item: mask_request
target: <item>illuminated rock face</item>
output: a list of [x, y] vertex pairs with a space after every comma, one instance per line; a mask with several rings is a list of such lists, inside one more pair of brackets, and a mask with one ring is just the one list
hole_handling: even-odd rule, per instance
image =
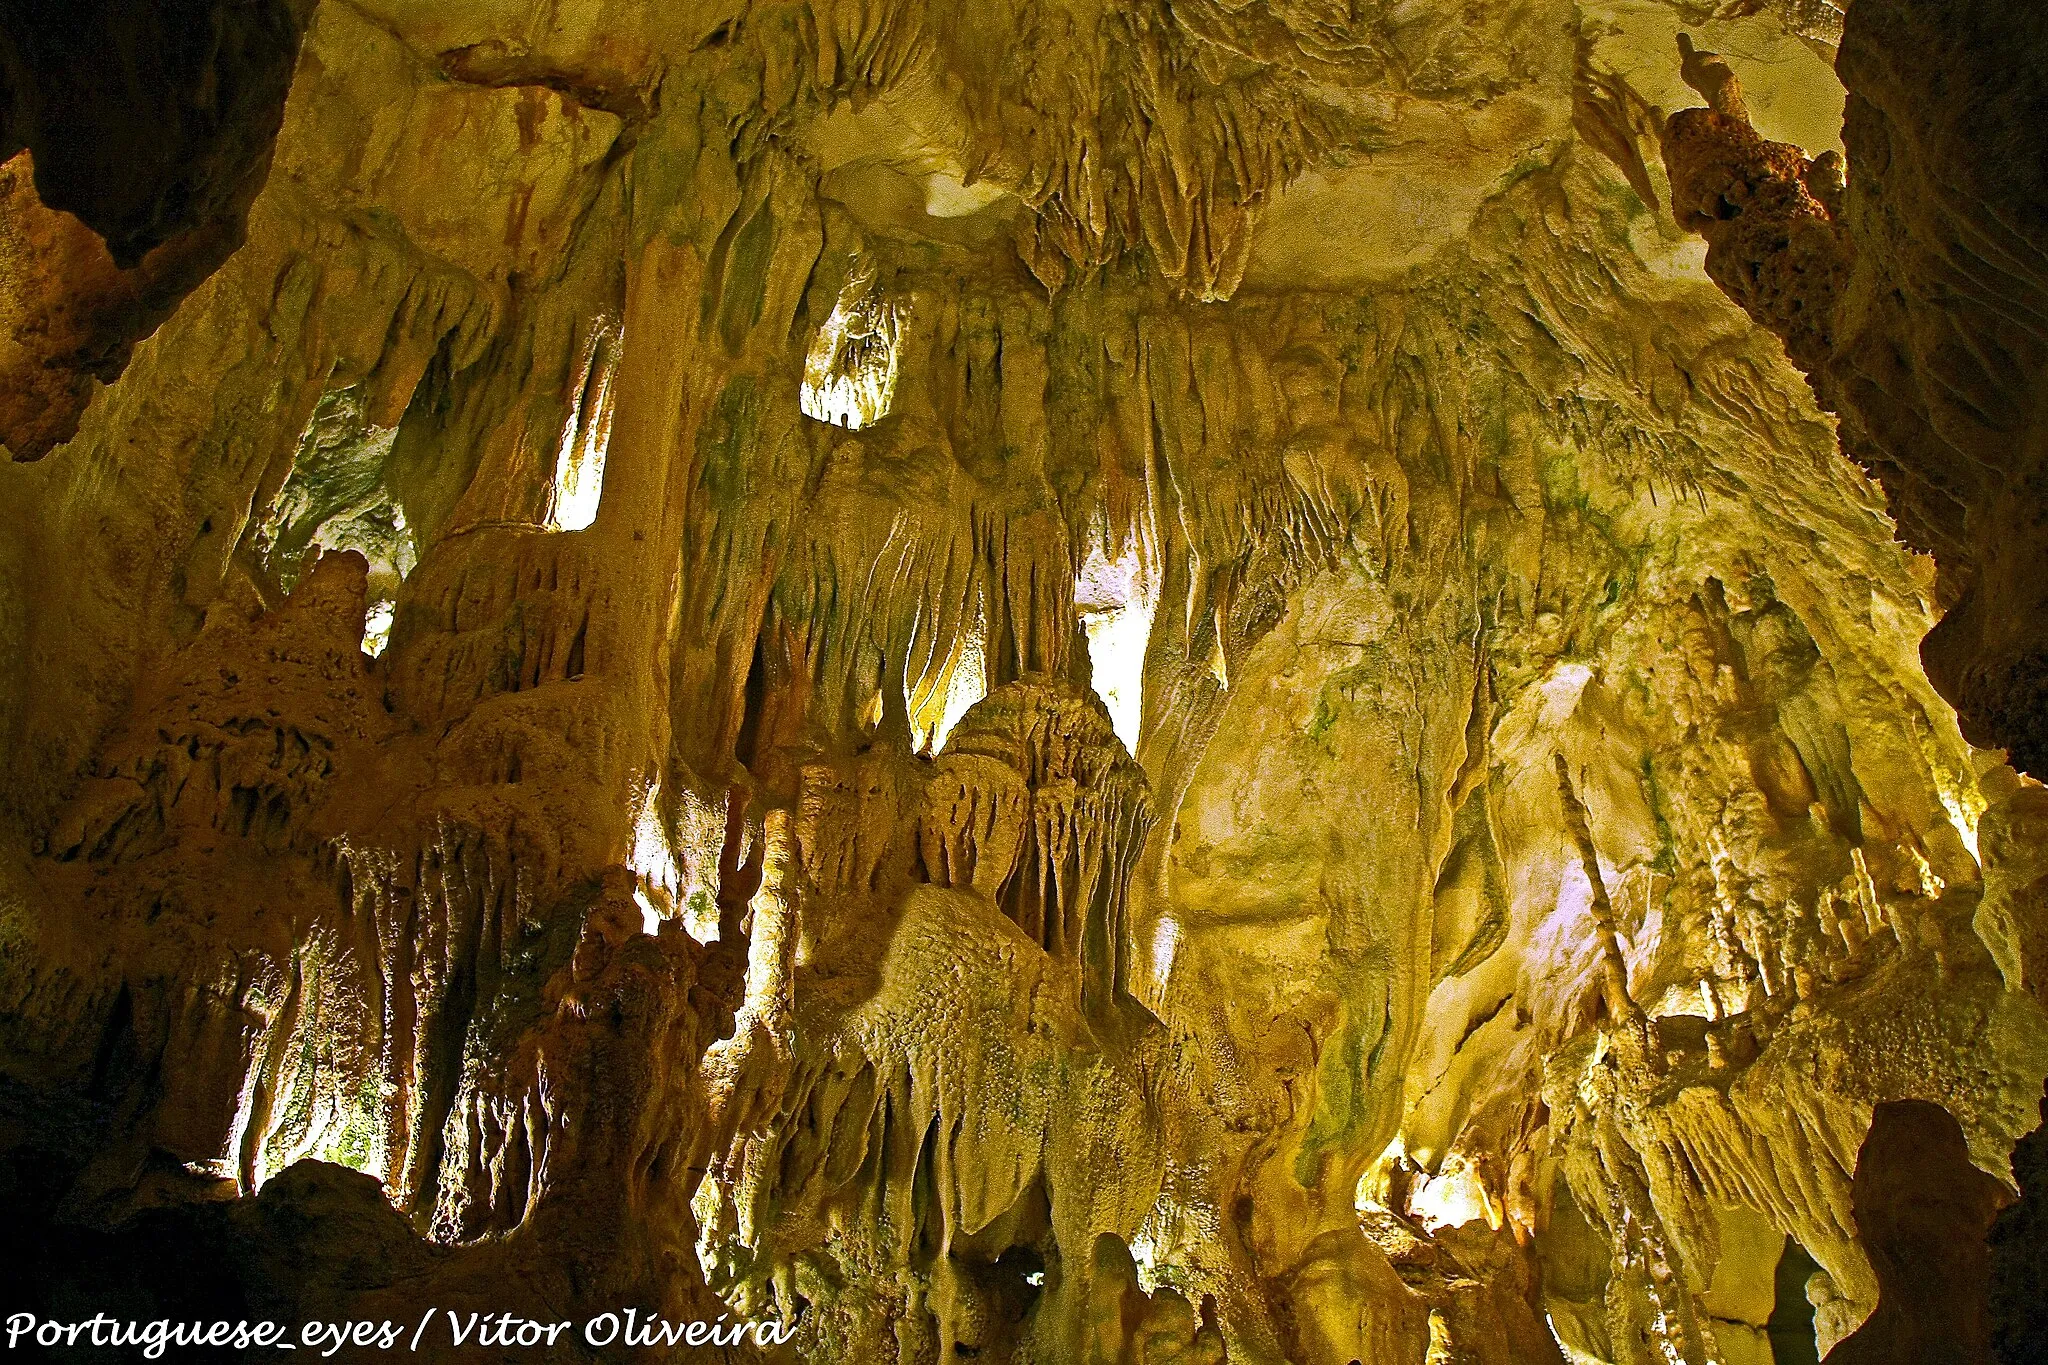
[[2038, 774], [2048, 763], [2048, 660], [2042, 646], [2048, 603], [2035, 563], [2042, 520], [2043, 378], [2048, 352], [2039, 305], [2048, 289], [2036, 244], [2048, 220], [2048, 188], [2037, 158], [2013, 149], [2021, 127], [2048, 107], [2048, 86], [2030, 56], [2048, 44], [2048, 16], [1986, 0], [1936, 17], [1903, 0], [1869, 0], [1843, 29], [1840, 68], [1850, 90], [1842, 136], [1859, 175], [1846, 186], [1831, 152], [1810, 164], [1797, 147], [1760, 138], [1741, 109], [1685, 110], [1671, 117], [1663, 148], [1679, 193], [1673, 210], [1709, 240], [1708, 272], [1761, 324], [1779, 334], [1825, 406], [1841, 415], [1843, 448], [1883, 482], [1903, 540], [1934, 555], [1943, 570], [1936, 598], [1948, 610], [1924, 650], [1929, 674], [1956, 708], [1971, 741], [2004, 747], [2017, 767]]
[[[418, 1319], [422, 1311], [777, 1320], [793, 1337], [733, 1359], [1657, 1365], [2026, 1353], [2039, 1139], [2048, 1050], [2048, 800], [1942, 698], [2025, 714], [1988, 663], [1959, 691], [1942, 659], [2023, 659], [2032, 618], [1982, 616], [2018, 561], [2024, 480], [1944, 521], [1898, 479], [1978, 391], [1938, 390], [1952, 334], [2030, 423], [2029, 294], [1964, 306], [1920, 271], [1945, 241], [1908, 208], [1962, 193], [1928, 159], [1964, 129], [1987, 139], [2023, 98], [1927, 102], [1903, 132], [1900, 90], [1991, 62], [1968, 25], [1926, 41], [1888, 0], [1750, 5], [1673, 41], [1694, 7], [1643, 3], [667, 5], [611, 0], [548, 7], [328, 0], [310, 13], [273, 149], [260, 100], [227, 105], [220, 174], [269, 160], [202, 204], [247, 227], [233, 251], [133, 261], [131, 228], [55, 212], [15, 160], [0, 251], [22, 322], [0, 364], [41, 407], [7, 465], [0, 587], [0, 1183], [43, 1253], [22, 1306], [47, 1316], [119, 1284], [167, 1313]], [[45, 367], [33, 318], [64, 303], [82, 335], [114, 316], [125, 366]], [[1920, 657], [1963, 563], [1983, 568], [1963, 615], [2012, 649]], [[2038, 203], [2008, 185], [1998, 250], [2010, 265], [2048, 250]], [[1825, 151], [1835, 44], [1853, 81], [1846, 187]], [[1939, 1295], [1912, 1268], [1925, 1228], [1957, 1244]], [[1870, 368], [1902, 334], [1919, 390]], [[8, 28], [8, 89], [37, 58]], [[1661, 116], [1689, 80], [1712, 107]]]

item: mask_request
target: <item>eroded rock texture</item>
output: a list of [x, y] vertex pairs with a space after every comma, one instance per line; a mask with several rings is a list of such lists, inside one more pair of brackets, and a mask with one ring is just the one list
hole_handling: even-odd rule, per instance
[[1838, 66], [1849, 94], [1843, 136], [1852, 173], [1844, 187], [1838, 161], [1809, 162], [1797, 147], [1763, 140], [1740, 110], [1685, 110], [1671, 117], [1664, 150], [1675, 180], [1695, 188], [1673, 202], [1681, 221], [1709, 238], [1709, 272], [1757, 321], [1779, 333], [1825, 405], [1841, 415], [1843, 448], [1882, 481], [1902, 538], [1937, 557], [1945, 614], [1923, 651], [1929, 674], [1957, 709], [1972, 742], [2005, 747], [2018, 767], [2037, 774], [2048, 761], [2048, 663], [2041, 650], [2048, 610], [2038, 565], [2044, 495], [2042, 264], [2039, 244], [2048, 224], [2048, 186], [2032, 132], [2048, 109], [2041, 59], [2048, 51], [2048, 19], [2036, 8], [1984, 0], [1935, 11], [1898, 0], [1860, 0], [1843, 30]]
[[[1935, 506], [1901, 479], [1956, 411], [2032, 422], [2027, 295], [2001, 287], [1971, 313], [1916, 205], [1962, 194], [1940, 148], [2033, 135], [1977, 28], [1885, 4], [1514, 3], [407, 3], [325, 0], [315, 9], [219, 5], [215, 46], [132, 63], [96, 118], [124, 128], [199, 70], [221, 73], [162, 149], [197, 180], [174, 221], [144, 172], [58, 196], [43, 143], [9, 166], [10, 402], [39, 403], [0, 517], [0, 1182], [38, 1255], [7, 1310], [201, 1316], [418, 1318], [426, 1308], [576, 1320], [610, 1310], [778, 1324], [787, 1342], [720, 1342], [726, 1360], [1731, 1365], [1921, 1349], [2024, 1360], [2038, 1139], [2048, 1048], [2048, 797], [2025, 769], [2023, 655], [2042, 637], [2017, 608], [2023, 479]], [[12, 108], [80, 76], [64, 50], [14, 46]], [[297, 44], [281, 125], [271, 132], [253, 32]], [[446, 1359], [639, 1359], [572, 1336], [548, 1353], [431, 1347]], [[156, 264], [220, 212], [239, 226], [202, 269]], [[2048, 239], [2031, 218], [1990, 215], [2015, 280]], [[1853, 87], [1847, 163], [1797, 150], [1840, 129], [1835, 50]], [[1884, 308], [1953, 319], [1887, 353]], [[1956, 1244], [1939, 1294], [1918, 1270], [1931, 1227]], [[1994, 405], [1935, 361], [2004, 384]], [[1874, 118], [1917, 119], [1879, 156]]]
[[0, 10], [0, 246], [10, 288], [0, 325], [0, 442], [18, 459], [36, 459], [72, 436], [97, 382], [111, 382], [123, 371], [133, 345], [160, 325], [183, 297], [242, 243], [246, 210], [264, 183], [311, 0], [95, 0], [55, 5], [36, 0], [8, 0]]

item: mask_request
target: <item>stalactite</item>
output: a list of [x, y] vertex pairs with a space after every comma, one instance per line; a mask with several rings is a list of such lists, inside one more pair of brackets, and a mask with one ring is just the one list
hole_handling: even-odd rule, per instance
[[1561, 751], [1552, 756], [1566, 827], [1576, 849], [1590, 892], [1589, 913], [1596, 931], [1600, 955], [1603, 998], [1608, 1011], [1638, 1054], [1629, 1061], [1646, 1067], [1654, 1074], [1663, 1071], [1664, 1058], [1651, 1037], [1647, 1016], [1630, 994], [1627, 964], [1616, 937], [1614, 911], [1607, 892], [1589, 826], [1587, 812], [1572, 783], [1569, 761]]
[[[415, 1319], [430, 1305], [776, 1322], [798, 1361], [1706, 1363], [1756, 1347], [1787, 1238], [1813, 1260], [1818, 1339], [1897, 1319], [1858, 1164], [1892, 1105], [1945, 1109], [1985, 1192], [2036, 1115], [2044, 1071], [2040, 787], [1964, 736], [2023, 735], [2026, 598], [2011, 551], [2038, 340], [2023, 167], [1983, 120], [2020, 108], [2029, 77], [1908, 108], [1926, 73], [1885, 54], [1901, 32], [1968, 72], [1970, 38], [1883, 1], [1725, 5], [1681, 42], [1642, 5], [979, 4], [769, 0], [726, 13], [575, 0], [515, 32], [489, 7], [368, 0], [313, 9], [276, 141], [254, 116], [190, 188], [247, 236], [178, 303], [150, 268], [79, 266], [80, 297], [151, 336], [35, 372], [78, 415], [17, 448], [0, 536], [0, 1176], [38, 1247], [34, 1311], [90, 1300], [109, 1265], [162, 1292], [170, 1235], [266, 1313]], [[0, 154], [44, 91], [0, 3]], [[9, 283], [86, 240], [25, 208], [0, 229]], [[1853, 77], [1847, 161], [1764, 136], [1828, 137], [1822, 47]], [[0, 357], [85, 344], [60, 326]]]

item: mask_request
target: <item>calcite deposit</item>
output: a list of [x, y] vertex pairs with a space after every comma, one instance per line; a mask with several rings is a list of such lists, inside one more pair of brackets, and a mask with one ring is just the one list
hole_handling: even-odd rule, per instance
[[[398, 1324], [428, 1359], [1049, 1365], [1716, 1365], [2037, 1361], [2042, 1343], [2048, 1054], [2048, 578], [2039, 571], [2048, 447], [2048, 18], [2000, 0], [994, 0], [105, 0], [0, 4], [0, 849], [0, 1186], [27, 1271], [0, 1284], [0, 1319]], [[648, 1319], [706, 1330], [648, 1345]], [[333, 1358], [387, 1359], [373, 1331]]]

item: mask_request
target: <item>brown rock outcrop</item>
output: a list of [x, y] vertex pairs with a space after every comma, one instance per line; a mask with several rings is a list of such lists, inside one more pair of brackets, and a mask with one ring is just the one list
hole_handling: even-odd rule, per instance
[[0, 442], [18, 459], [38, 459], [71, 436], [94, 387], [120, 375], [135, 343], [152, 333], [186, 295], [241, 244], [249, 205], [264, 184], [311, 0], [182, 0], [167, 5], [105, 0], [59, 5], [10, 0], [0, 8], [0, 253], [11, 285], [0, 313]]
[[1878, 1106], [1858, 1158], [1852, 1189], [1854, 1216], [1879, 1281], [1879, 1300], [1868, 1321], [1827, 1355], [1838, 1365], [1887, 1365], [1991, 1362], [1986, 1236], [1999, 1209], [2011, 1197], [2001, 1184], [1973, 1166], [1960, 1126], [1940, 1107], [1912, 1100]]
[[2048, 226], [2048, 185], [2023, 131], [2048, 115], [2048, 90], [2040, 81], [2048, 24], [2036, 9], [1989, 0], [1933, 11], [1893, 0], [1868, 0], [1849, 11], [1837, 64], [1848, 93], [1844, 132], [1848, 177], [1757, 134], [1741, 111], [1687, 110], [1672, 116], [1664, 139], [1679, 222], [1709, 238], [1708, 274], [1759, 323], [1779, 334], [1827, 407], [1841, 414], [1843, 450], [1883, 482], [1902, 538], [1937, 557], [1945, 614], [1924, 645], [1928, 674], [1957, 709], [1972, 742], [2005, 748], [2023, 771], [2048, 767], [2048, 602], [2034, 566], [2043, 526], [2048, 341], [2041, 322], [2048, 289], [2038, 246]]

